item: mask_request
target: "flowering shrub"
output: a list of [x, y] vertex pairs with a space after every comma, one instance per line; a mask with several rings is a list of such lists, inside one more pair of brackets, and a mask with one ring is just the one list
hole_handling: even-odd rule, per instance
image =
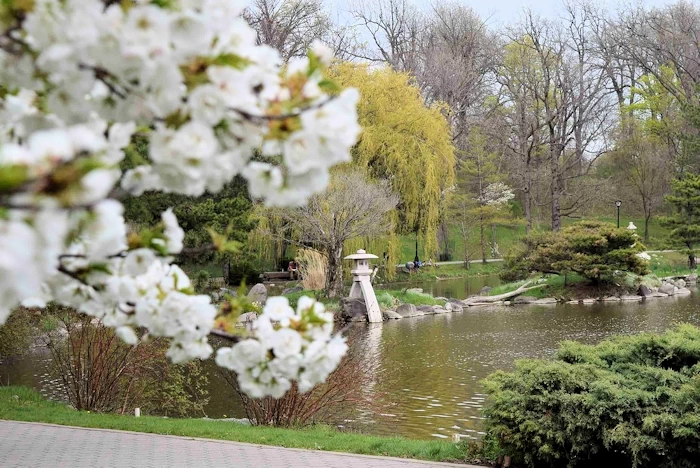
[[[127, 343], [138, 342], [137, 329], [145, 329], [149, 335], [170, 338], [169, 357], [175, 362], [208, 357], [213, 351], [206, 338], [213, 330], [217, 311], [207, 296], [196, 295], [186, 274], [172, 262], [172, 255], [182, 252], [184, 234], [171, 210], [164, 212], [160, 226], [127, 234], [120, 196], [155, 191], [194, 195], [218, 191], [238, 173], [248, 180], [250, 194], [270, 205], [298, 205], [327, 186], [329, 167], [351, 159], [349, 151], [359, 134], [356, 111], [357, 92], [351, 89], [340, 92], [322, 75], [332, 58], [328, 47], [314, 43], [307, 57], [294, 59], [282, 69], [279, 54], [272, 48], [255, 45], [255, 34], [240, 16], [243, 0], [209, 0], [122, 2], [91, 0], [10, 0], [0, 5], [0, 98], [0, 325], [18, 304], [41, 306], [52, 300], [99, 319]], [[331, 339], [321, 312], [303, 312], [304, 327], [281, 325], [280, 344], [247, 371], [284, 365], [285, 379], [318, 380], [336, 359], [323, 354], [343, 350], [342, 338]], [[233, 347], [231, 353], [249, 363], [251, 341], [270, 342], [264, 318], [255, 335]], [[264, 381], [266, 374], [255, 376], [256, 390], [275, 395], [286, 385], [280, 380]], [[233, 247], [224, 235], [213, 234], [213, 248], [223, 252]], [[294, 353], [303, 352], [305, 365], [319, 364], [319, 371], [294, 366]], [[137, 140], [148, 145], [148, 157], [127, 149]], [[313, 337], [308, 346], [291, 346]]]

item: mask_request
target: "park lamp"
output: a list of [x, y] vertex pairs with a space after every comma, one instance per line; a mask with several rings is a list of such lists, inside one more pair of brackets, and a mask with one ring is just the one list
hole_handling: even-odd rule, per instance
[[617, 209], [617, 228], [620, 228], [620, 208], [622, 203], [621, 200], [616, 200], [615, 203], [615, 205]]

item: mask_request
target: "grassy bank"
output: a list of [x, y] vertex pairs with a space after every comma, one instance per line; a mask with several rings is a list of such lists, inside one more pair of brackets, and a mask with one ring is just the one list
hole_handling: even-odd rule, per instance
[[462, 263], [456, 264], [429, 266], [422, 267], [416, 272], [409, 274], [401, 272], [397, 274], [395, 281], [400, 282], [415, 282], [430, 281], [438, 279], [462, 278], [471, 277], [485, 276], [497, 274], [502, 270], [503, 262], [482, 263], [471, 263], [467, 270]]
[[0, 419], [34, 422], [41, 422], [81, 427], [125, 430], [148, 433], [195, 437], [287, 447], [420, 459], [432, 461], [464, 461], [468, 447], [444, 441], [425, 441], [373, 436], [341, 432], [325, 426], [294, 430], [265, 427], [252, 427], [230, 422], [212, 420], [164, 418], [144, 416], [137, 418], [130, 416], [107, 414], [95, 414], [73, 410], [63, 404], [47, 401], [36, 391], [23, 387], [0, 387]]
[[[520, 239], [525, 236], [525, 224], [513, 226], [496, 226], [496, 239], [501, 255], [507, 255], [518, 244]], [[650, 225], [650, 238], [646, 245], [648, 249], [656, 250], [672, 248], [668, 240], [668, 229], [660, 225], [656, 218], [652, 218]], [[457, 228], [453, 225], [448, 231], [450, 250], [453, 259], [458, 260], [464, 257], [464, 242]], [[411, 261], [415, 255], [415, 234], [408, 234], [400, 237], [400, 258], [401, 262]], [[469, 250], [473, 259], [481, 256], [479, 226], [474, 226], [469, 235]], [[643, 217], [638, 216], [630, 217], [622, 213], [620, 221], [621, 227], [626, 227], [631, 220], [637, 227], [637, 233], [642, 237], [644, 224]], [[586, 216], [586, 219], [594, 219], [615, 224], [617, 220], [612, 216]], [[551, 226], [548, 222], [535, 224], [535, 230], [548, 231]], [[573, 224], [581, 219], [563, 218], [564, 225]], [[419, 242], [419, 251], [422, 261], [424, 255], [421, 249], [423, 242]], [[491, 242], [491, 232], [489, 227], [487, 241]], [[487, 246], [487, 256], [491, 256]]]

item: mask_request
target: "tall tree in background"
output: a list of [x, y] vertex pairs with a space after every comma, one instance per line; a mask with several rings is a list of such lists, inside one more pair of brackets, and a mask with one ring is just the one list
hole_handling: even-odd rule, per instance
[[675, 214], [662, 219], [662, 224], [672, 229], [670, 234], [671, 238], [683, 244], [687, 249], [689, 269], [697, 269], [697, 264], [695, 247], [700, 241], [700, 175], [686, 173], [682, 179], [672, 181], [672, 194], [666, 197], [666, 201], [675, 208]]
[[[469, 223], [462, 217], [473, 217], [473, 224], [479, 226], [479, 237], [482, 262], [487, 263], [487, 228], [497, 223], [503, 216], [504, 195], [509, 201], [512, 196], [503, 193], [508, 190], [500, 182], [504, 175], [500, 173], [498, 163], [499, 155], [488, 146], [484, 133], [478, 129], [474, 129], [470, 134], [468, 141], [469, 150], [459, 155], [457, 174], [457, 185], [458, 189], [453, 207], [458, 216], [460, 229], [466, 238], [468, 234], [462, 230]], [[465, 243], [465, 249], [469, 248]]]
[[[669, 171], [669, 161], [664, 146], [656, 137], [645, 132], [638, 127], [626, 127], [624, 139], [619, 143], [613, 155], [613, 162], [623, 176], [623, 181], [630, 185], [642, 210], [644, 219], [644, 241], [649, 242], [649, 226], [650, 220], [663, 203], [664, 195], [667, 191], [672, 171]], [[631, 121], [626, 124], [631, 126]]]

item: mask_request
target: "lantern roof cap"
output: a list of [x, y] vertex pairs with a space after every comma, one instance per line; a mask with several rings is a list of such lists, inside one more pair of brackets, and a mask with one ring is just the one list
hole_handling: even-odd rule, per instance
[[349, 255], [344, 258], [346, 260], [354, 260], [371, 259], [375, 259], [379, 258], [375, 255], [366, 253], [367, 252], [363, 249], [359, 249], [355, 254]]

